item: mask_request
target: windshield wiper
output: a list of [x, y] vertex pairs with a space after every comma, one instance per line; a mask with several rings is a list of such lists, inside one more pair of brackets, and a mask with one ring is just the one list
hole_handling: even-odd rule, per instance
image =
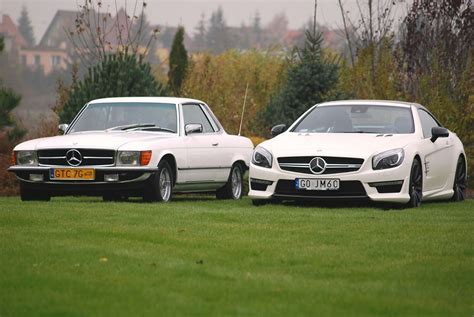
[[150, 131], [161, 131], [165, 132], [176, 133], [174, 130], [157, 126], [153, 125], [155, 126], [147, 126], [145, 127], [143, 126], [135, 128], [135, 129], [139, 130]]
[[340, 133], [367, 133], [371, 134], [372, 133], [377, 133], [375, 132], [366, 131], [360, 130], [356, 130], [354, 131], [347, 131], [337, 132]]
[[106, 129], [107, 131], [114, 130], [125, 130], [137, 128], [144, 127], [153, 127], [156, 125], [152, 123], [135, 123], [137, 124], [122, 125], [113, 127]]
[[155, 124], [151, 123], [141, 123], [137, 124], [123, 125], [109, 128], [107, 131], [114, 130], [120, 130], [124, 131], [129, 130], [137, 130], [156, 131], [161, 131], [166, 132], [175, 133], [175, 131], [167, 128], [160, 127]]

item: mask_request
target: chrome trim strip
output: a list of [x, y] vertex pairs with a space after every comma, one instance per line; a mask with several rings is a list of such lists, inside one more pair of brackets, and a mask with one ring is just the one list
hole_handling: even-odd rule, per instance
[[14, 172], [17, 171], [48, 171], [52, 168], [50, 167], [61, 168], [83, 169], [86, 168], [93, 168], [97, 171], [135, 171], [154, 172], [159, 169], [156, 167], [149, 167], [117, 166], [106, 167], [88, 166], [89, 167], [83, 166], [78, 167], [64, 166], [19, 166], [15, 165], [8, 168], [8, 171]]
[[114, 159], [114, 157], [105, 157], [89, 156], [84, 156], [83, 159]]
[[[340, 169], [348, 168], [346, 169], [353, 168], [359, 168], [363, 165], [361, 164], [326, 164], [326, 169], [331, 169], [342, 168]], [[308, 168], [309, 170], [310, 165], [305, 163], [279, 163], [280, 168], [281, 167], [300, 168]]]
[[229, 169], [232, 167], [230, 166], [228, 167], [207, 167], [191, 168], [178, 168], [178, 170], [204, 170], [221, 169]]
[[348, 168], [359, 168], [363, 165], [361, 164], [326, 164], [326, 168], [343, 168], [341, 169]]
[[86, 168], [105, 167], [112, 167], [115, 165], [113, 164], [93, 165], [82, 165], [78, 166], [64, 165], [59, 165], [41, 164], [40, 162], [39, 166], [42, 167], [61, 168]]
[[40, 156], [42, 157], [38, 157], [38, 159], [66, 159], [66, 156], [54, 156], [50, 157]]
[[304, 168], [309, 168], [309, 163], [279, 163], [279, 166], [282, 167], [287, 167]]

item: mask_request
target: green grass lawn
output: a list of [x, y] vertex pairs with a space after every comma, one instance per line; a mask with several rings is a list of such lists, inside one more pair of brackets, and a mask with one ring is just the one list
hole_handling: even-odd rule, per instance
[[237, 201], [218, 201], [209, 197], [178, 197], [170, 204], [106, 203], [94, 198], [57, 198], [48, 203], [22, 203], [16, 197], [0, 199], [0, 316], [47, 315], [59, 316], [202, 315], [226, 316], [231, 315], [274, 316], [328, 315], [337, 316], [474, 316], [474, 200], [458, 203], [424, 203], [420, 209], [404, 210], [384, 210], [379, 208], [350, 206], [339, 208], [324, 208], [316, 206], [272, 205], [253, 207], [248, 199]]

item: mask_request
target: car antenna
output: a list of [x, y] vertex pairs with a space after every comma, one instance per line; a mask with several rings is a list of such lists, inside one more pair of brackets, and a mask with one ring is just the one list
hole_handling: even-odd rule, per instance
[[242, 135], [241, 134], [242, 127], [244, 114], [245, 110], [247, 96], [249, 85], [248, 81], [247, 83], [245, 93], [243, 107], [239, 129], [238, 136]]

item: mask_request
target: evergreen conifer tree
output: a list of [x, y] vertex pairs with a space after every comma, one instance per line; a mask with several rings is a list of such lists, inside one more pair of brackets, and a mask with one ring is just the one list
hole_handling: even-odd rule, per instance
[[27, 7], [23, 6], [20, 17], [18, 21], [18, 29], [21, 34], [24, 38], [30, 47], [33, 47], [36, 43], [33, 30], [31, 23], [31, 21], [28, 14]]
[[201, 18], [195, 28], [194, 41], [196, 50], [199, 51], [204, 51], [206, 48], [206, 35], [205, 18], [204, 14], [201, 14]]
[[290, 124], [309, 108], [315, 104], [332, 99], [341, 98], [340, 94], [335, 90], [338, 80], [338, 66], [336, 62], [330, 60], [325, 56], [321, 46], [322, 42], [322, 35], [319, 33], [313, 33], [306, 30], [306, 40], [303, 49], [295, 49], [296, 53], [296, 59], [289, 69], [286, 83], [264, 111], [260, 113], [260, 119], [267, 127], [281, 123]]
[[179, 96], [181, 88], [181, 86], [184, 81], [188, 64], [188, 58], [186, 49], [183, 42], [184, 40], [184, 32], [185, 32], [183, 27], [179, 27], [177, 32], [174, 38], [170, 54], [169, 61], [169, 71], [168, 75], [169, 83], [170, 90], [174, 93], [175, 96]]
[[223, 11], [221, 7], [219, 7], [216, 12], [212, 13], [209, 23], [209, 27], [206, 38], [207, 46], [212, 52], [217, 54], [221, 53], [230, 48], [231, 45], [229, 41], [229, 34], [227, 26], [223, 15]]

